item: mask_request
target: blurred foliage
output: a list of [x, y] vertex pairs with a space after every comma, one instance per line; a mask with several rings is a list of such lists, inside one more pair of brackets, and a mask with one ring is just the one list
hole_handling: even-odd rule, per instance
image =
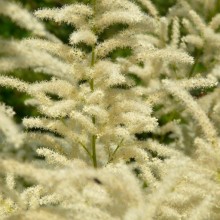
[[152, 0], [152, 1], [157, 8], [161, 15], [164, 15], [162, 16], [166, 15], [170, 7], [175, 4], [177, 0]]
[[24, 29], [21, 28], [15, 25], [10, 19], [6, 17], [0, 16], [0, 25], [1, 29], [0, 36], [3, 38], [13, 38], [11, 37], [18, 39], [25, 38], [23, 37], [27, 37], [31, 34], [29, 32]]

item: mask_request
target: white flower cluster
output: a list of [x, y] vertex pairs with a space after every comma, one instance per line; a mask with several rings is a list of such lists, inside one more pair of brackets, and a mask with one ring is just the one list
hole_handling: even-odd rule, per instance
[[[171, 6], [164, 17], [151, 0], [91, 0], [85, 4], [80, 1], [58, 8], [43, 8], [36, 11], [33, 15], [19, 5], [10, 1], [0, 0], [0, 15], [7, 16], [20, 26], [29, 30], [32, 34], [30, 38], [18, 40], [0, 38], [0, 86], [15, 89], [28, 95], [24, 104], [34, 107], [40, 116], [23, 118], [22, 125], [17, 125], [13, 120], [13, 111], [2, 103], [0, 107], [0, 123], [1, 139], [6, 141], [0, 145], [0, 219], [37, 219], [130, 220], [165, 220], [175, 219], [216, 220], [220, 219], [220, 153], [219, 144], [220, 118], [219, 85], [220, 54], [219, 50], [220, 38], [218, 31], [220, 24], [220, 16], [214, 9], [219, 5], [217, 0], [207, 1], [179, 0]], [[47, 31], [37, 18], [74, 26], [67, 45]], [[46, 74], [48, 79], [38, 82], [27, 82], [11, 76], [17, 69]], [[124, 56], [113, 56], [116, 51], [127, 51]], [[7, 143], [13, 146], [8, 151]], [[26, 150], [33, 147], [33, 151]]]

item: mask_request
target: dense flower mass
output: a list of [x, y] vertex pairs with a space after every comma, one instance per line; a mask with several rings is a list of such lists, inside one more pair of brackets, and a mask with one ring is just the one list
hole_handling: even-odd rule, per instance
[[[13, 109], [2, 102], [0, 106], [0, 219], [34, 219], [45, 220], [50, 219], [99, 220], [189, 220], [220, 220], [220, 145], [219, 140], [220, 104], [219, 100], [220, 40], [220, 13], [218, 0], [177, 0], [169, 6], [165, 13], [159, 10], [157, 1], [143, 0], [75, 0], [58, 8], [41, 8], [32, 13], [16, 2], [5, 0], [0, 0], [0, 16], [7, 17], [20, 27], [28, 30], [30, 36], [20, 39], [0, 37], [0, 87], [12, 89], [25, 94], [24, 104], [34, 109], [38, 113], [24, 116], [21, 124], [15, 122]], [[48, 22], [64, 25], [72, 28], [66, 43], [45, 27]], [[17, 70], [25, 73], [43, 75], [43, 79], [30, 81], [16, 75]]]

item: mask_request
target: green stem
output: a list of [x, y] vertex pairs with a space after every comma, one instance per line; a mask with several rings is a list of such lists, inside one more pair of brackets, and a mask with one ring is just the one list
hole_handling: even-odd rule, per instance
[[[97, 135], [92, 135], [91, 140], [92, 155], [92, 159], [94, 168], [97, 168], [97, 160], [96, 149], [96, 145]], [[91, 68], [94, 67], [95, 63], [96, 59], [95, 61], [96, 56], [95, 51], [95, 44], [92, 48], [91, 63]], [[95, 79], [91, 78], [90, 83], [90, 88], [93, 93], [94, 91], [94, 80]], [[94, 15], [95, 17], [96, 9], [96, 0], [94, 0], [92, 1], [93, 5]], [[92, 116], [92, 121], [94, 125], [96, 123], [96, 119], [95, 116]]]
[[92, 155], [86, 147], [82, 142], [79, 142], [79, 143], [87, 153], [92, 160]]
[[[96, 141], [97, 137], [96, 135], [92, 135], [91, 141], [92, 149], [92, 157], [93, 165], [96, 169], [97, 167], [97, 163], [96, 148]], [[95, 47], [93, 47], [92, 50], [91, 65], [91, 67], [93, 67], [95, 63]], [[94, 90], [94, 81], [93, 77], [90, 81], [90, 88], [93, 93]], [[96, 122], [96, 120], [94, 116], [92, 116], [92, 121], [94, 125]]]
[[96, 142], [97, 136], [96, 135], [92, 135], [92, 156], [93, 164], [94, 168], [97, 168], [97, 164], [96, 149]]
[[[97, 163], [96, 148], [96, 142], [97, 136], [96, 135], [92, 135], [91, 141], [92, 149], [92, 159], [94, 168], [97, 168]], [[94, 116], [93, 115], [92, 120], [93, 124], [95, 124], [96, 120]]]
[[[77, 142], [80, 144], [80, 145], [86, 152], [91, 159], [92, 159], [92, 155], [90, 151], [89, 151], [85, 145], [86, 144], [84, 144], [80, 141]], [[64, 119], [61, 119], [64, 125], [65, 125], [65, 123]], [[59, 151], [61, 151], [61, 153], [63, 153], [63, 149]], [[59, 149], [58, 148], [58, 150], [59, 150]]]
[[108, 162], [109, 164], [114, 158], [114, 156], [118, 150], [121, 146], [123, 142], [124, 139], [122, 139], [115, 149], [110, 158]]
[[[93, 45], [92, 52], [91, 63], [91, 67], [93, 67], [95, 63], [95, 48]], [[93, 77], [90, 81], [90, 88], [93, 93], [94, 90], [94, 81]]]

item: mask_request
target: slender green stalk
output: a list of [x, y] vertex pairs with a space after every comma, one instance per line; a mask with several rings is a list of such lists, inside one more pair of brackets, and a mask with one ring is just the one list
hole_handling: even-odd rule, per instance
[[[96, 135], [92, 135], [91, 141], [92, 153], [93, 166], [96, 168], [97, 168], [97, 163], [96, 148], [96, 141], [97, 137]], [[94, 66], [95, 62], [95, 47], [93, 47], [92, 50], [91, 66], [92, 67]], [[90, 88], [93, 93], [94, 90], [94, 79], [91, 79], [90, 82]], [[96, 120], [94, 116], [92, 116], [92, 121], [94, 125], [96, 122]]]
[[79, 143], [87, 153], [92, 160], [92, 155], [86, 147], [82, 142], [79, 142]]
[[[96, 143], [97, 137], [96, 135], [92, 135], [91, 140], [92, 155], [92, 159], [94, 168], [97, 168], [97, 162], [96, 147]], [[95, 46], [93, 46], [92, 49], [91, 63], [91, 67], [93, 67], [95, 64], [95, 55], [96, 57], [95, 50]], [[93, 77], [90, 81], [90, 88], [93, 93], [94, 90], [94, 81]], [[94, 16], [96, 12], [96, 0], [93, 0], [92, 2], [93, 4]], [[96, 120], [94, 116], [92, 116], [92, 121], [94, 125], [96, 122]]]
[[124, 139], [122, 139], [113, 152], [111, 156], [108, 161], [109, 164], [114, 158], [114, 156], [118, 150], [121, 146], [123, 142]]
[[[92, 155], [90, 151], [89, 151], [85, 145], [86, 144], [84, 144], [80, 141], [77, 142], [80, 144], [80, 145], [86, 152], [91, 159], [92, 159]], [[61, 119], [61, 121], [62, 121], [64, 125], [66, 125], [64, 119]], [[62, 152], [60, 153], [63, 153], [63, 149]]]
[[[91, 67], [93, 67], [95, 63], [95, 48], [93, 45], [92, 52], [91, 63]], [[90, 81], [90, 88], [93, 93], [94, 90], [94, 81], [93, 77]]]
[[96, 169], [97, 167], [97, 163], [96, 148], [96, 142], [97, 136], [96, 135], [92, 135], [92, 155], [93, 165]]

